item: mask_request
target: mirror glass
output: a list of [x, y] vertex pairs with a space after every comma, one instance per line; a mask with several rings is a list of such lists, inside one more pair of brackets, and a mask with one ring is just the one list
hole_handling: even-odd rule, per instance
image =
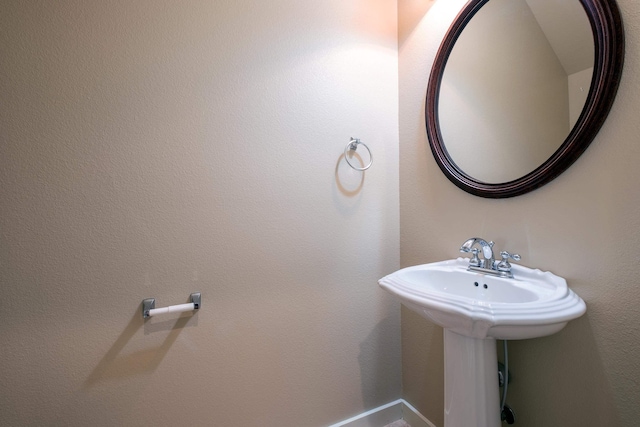
[[469, 0], [451, 25], [437, 53], [429, 78], [425, 108], [426, 129], [431, 150], [438, 165], [447, 178], [464, 191], [481, 197], [504, 198], [521, 195], [540, 187], [558, 176], [579, 158], [595, 137], [611, 109], [619, 84], [624, 58], [624, 32], [619, 10], [615, 0]]
[[441, 136], [452, 161], [469, 176], [486, 183], [500, 183], [517, 179], [539, 167], [562, 145], [582, 112], [590, 88], [594, 64], [594, 40], [588, 16], [579, 0], [491, 0], [482, 6], [464, 28], [449, 55], [442, 78], [438, 108]]

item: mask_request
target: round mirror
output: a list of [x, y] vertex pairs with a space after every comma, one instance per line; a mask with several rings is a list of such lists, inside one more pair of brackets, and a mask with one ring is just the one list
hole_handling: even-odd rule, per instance
[[592, 141], [608, 113], [617, 89], [623, 56], [623, 33], [619, 12], [613, 0], [471, 0], [454, 21], [440, 48], [429, 79], [426, 108], [427, 130], [431, 147], [437, 162], [447, 177], [463, 190], [483, 197], [502, 198], [526, 193], [550, 181], [570, 166]]

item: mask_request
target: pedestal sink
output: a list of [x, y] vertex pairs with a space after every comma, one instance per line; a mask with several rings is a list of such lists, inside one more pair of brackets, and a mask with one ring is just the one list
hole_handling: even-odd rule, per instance
[[444, 328], [445, 375], [445, 427], [496, 427], [501, 425], [497, 369], [496, 339], [509, 340], [543, 337], [558, 332], [571, 320], [581, 316], [587, 310], [584, 301], [568, 288], [564, 279], [551, 273], [516, 265], [512, 267], [513, 278], [495, 277], [467, 270], [469, 259], [460, 258], [405, 268], [379, 279], [380, 286], [399, 297], [404, 305], [429, 320]]

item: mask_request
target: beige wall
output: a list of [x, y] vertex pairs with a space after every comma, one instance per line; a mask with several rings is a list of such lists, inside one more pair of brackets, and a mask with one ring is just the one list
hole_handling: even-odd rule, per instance
[[[333, 0], [320, 2], [224, 0], [2, 2], [0, 9], [0, 308], [0, 425], [89, 425], [324, 426], [396, 399], [401, 394], [399, 306], [375, 281], [399, 267], [397, 21], [395, 0]], [[194, 290], [203, 292], [203, 308], [193, 316], [166, 316], [142, 322], [140, 304], [144, 297], [155, 297], [159, 306], [183, 303]], [[364, 175], [347, 168], [340, 157], [350, 136], [361, 138], [374, 151], [375, 164]]]
[[[624, 21], [627, 53], [620, 89], [611, 113], [592, 145], [568, 171], [546, 186], [526, 195], [506, 200], [491, 200], [475, 197], [461, 191], [443, 176], [431, 155], [425, 133], [423, 114], [426, 85], [434, 55], [445, 31], [465, 1], [457, 0], [430, 2], [399, 0], [401, 266], [405, 266], [455, 257], [461, 244], [466, 238], [477, 235], [496, 241], [497, 248], [515, 251], [523, 256], [522, 264], [551, 271], [566, 278], [569, 284], [587, 303], [587, 313], [554, 336], [510, 343], [510, 361], [513, 382], [509, 388], [508, 402], [517, 412], [519, 426], [629, 426], [637, 424], [640, 414], [640, 314], [638, 306], [640, 299], [638, 249], [640, 242], [640, 193], [637, 188], [640, 181], [640, 149], [638, 144], [640, 93], [637, 77], [640, 73], [640, 4], [634, 0], [618, 0]], [[402, 314], [403, 380], [404, 397], [437, 425], [442, 425], [442, 331], [404, 308]]]
[[[523, 255], [523, 264], [560, 273], [588, 303], [588, 313], [554, 337], [510, 343], [513, 383], [508, 397], [522, 426], [633, 425], [640, 417], [639, 328], [636, 242], [640, 241], [637, 211], [640, 205], [636, 114], [640, 90], [634, 78], [640, 71], [640, 6], [633, 0], [619, 0], [625, 21], [627, 56], [620, 91], [610, 116], [591, 147], [570, 170], [542, 189], [511, 200], [484, 200], [459, 191], [439, 172], [427, 145], [423, 120], [425, 84], [440, 38], [465, 0], [399, 0], [399, 95], [396, 54], [396, 9], [393, 0], [308, 2], [223, 1], [209, 2], [3, 2], [0, 8], [0, 273], [0, 425], [174, 425], [218, 425], [326, 425], [399, 397], [401, 376], [405, 397], [438, 425], [442, 425], [442, 331], [403, 308], [402, 313], [402, 376], [400, 370], [398, 303], [377, 288], [376, 279], [402, 266], [451, 258], [465, 238], [479, 234]], [[139, 311], [142, 298], [154, 296], [160, 305], [182, 303], [192, 291], [203, 291], [203, 309], [194, 316], [155, 318], [143, 324]], [[339, 158], [349, 135], [369, 142], [377, 162], [363, 177], [347, 168]], [[398, 98], [400, 111], [401, 246], [398, 250]]]

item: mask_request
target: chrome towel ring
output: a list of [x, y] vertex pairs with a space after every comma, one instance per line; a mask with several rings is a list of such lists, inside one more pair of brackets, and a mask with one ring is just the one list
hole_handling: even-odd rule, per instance
[[[351, 137], [350, 141], [345, 148], [344, 153], [344, 157], [349, 166], [356, 170], [361, 171], [366, 170], [371, 167], [373, 160], [371, 151], [367, 145], [360, 141], [360, 139]], [[353, 165], [349, 160], [348, 151], [356, 151], [358, 145], [362, 145], [368, 151], [370, 159], [369, 163], [363, 167], [358, 167]]]

